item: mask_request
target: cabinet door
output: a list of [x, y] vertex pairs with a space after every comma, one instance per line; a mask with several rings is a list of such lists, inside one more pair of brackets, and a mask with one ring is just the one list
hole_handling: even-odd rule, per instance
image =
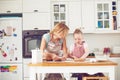
[[69, 23], [70, 31], [68, 32], [73, 33], [73, 31], [77, 28], [81, 28], [82, 27], [81, 24], [81, 18], [82, 20], [81, 13], [81, 1], [77, 1], [79, 2], [69, 2], [69, 14], [68, 12], [69, 17], [68, 21]]
[[67, 20], [68, 16], [67, 14], [68, 12], [67, 13], [68, 9], [67, 5], [68, 7], [67, 2], [52, 2], [52, 13], [51, 11], [52, 17], [52, 26], [55, 27], [53, 26], [60, 22], [62, 22], [68, 25], [67, 21], [68, 22]]
[[50, 14], [48, 13], [41, 13], [35, 12], [33, 13], [23, 13], [23, 30], [31, 30], [36, 29], [34, 28], [45, 30], [43, 29], [47, 30], [50, 29]]
[[22, 0], [0, 0], [0, 13], [21, 13], [22, 11]]
[[95, 11], [96, 15], [95, 13], [96, 17], [95, 15], [96, 19], [95, 17], [96, 21], [96, 30], [113, 30], [112, 25], [112, 11], [111, 7], [112, 5], [112, 1], [110, 0], [95, 0], [95, 5], [96, 3], [95, 7], [96, 11], [95, 9], [96, 13]]
[[95, 6], [94, 8], [95, 4], [95, 1], [93, 0], [82, 0], [82, 27], [81, 25], [82, 28], [84, 33], [86, 33], [93, 32], [95, 29]]
[[23, 0], [23, 12], [50, 12], [50, 0]]

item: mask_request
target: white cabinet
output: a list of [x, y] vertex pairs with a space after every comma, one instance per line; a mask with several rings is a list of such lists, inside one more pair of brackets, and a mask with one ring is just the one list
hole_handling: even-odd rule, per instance
[[47, 30], [51, 28], [50, 21], [50, 0], [23, 0], [23, 30], [29, 30], [38, 29]]
[[76, 1], [78, 2], [69, 2], [69, 14], [68, 12], [69, 18], [68, 19], [70, 30], [70, 31], [68, 32], [73, 33], [73, 31], [77, 28], [81, 28], [82, 30], [82, 28], [81, 24], [82, 26], [81, 21], [82, 17], [81, 16], [81, 1]]
[[32, 30], [37, 28], [38, 29], [46, 30], [50, 29], [50, 14], [48, 13], [44, 13], [34, 12], [32, 13], [23, 13], [23, 30]]
[[81, 10], [82, 14], [82, 17], [81, 15], [82, 19], [82, 24], [84, 34], [85, 33], [89, 33], [94, 32], [95, 28], [95, 9], [94, 4], [95, 6], [95, 1], [93, 0], [82, 0], [82, 12]]
[[23, 0], [23, 12], [50, 12], [50, 0]]
[[22, 0], [0, 0], [0, 13], [21, 13], [22, 11]]
[[115, 74], [116, 79], [114, 80], [119, 80], [120, 78], [119, 73], [120, 75], [120, 58], [118, 57], [116, 58], [110, 58], [111, 61], [118, 63], [117, 67], [116, 68], [116, 72], [115, 70], [116, 76]]
[[[69, 0], [57, 0], [55, 1], [56, 0], [52, 1], [52, 26], [53, 26], [57, 23], [62, 21], [66, 23], [69, 26], [70, 30], [69, 32], [72, 33], [73, 33], [73, 32], [76, 28], [80, 28], [83, 32], [84, 33], [120, 33], [120, 31], [118, 31], [118, 30], [120, 26], [120, 21], [119, 23], [120, 17], [118, 20], [118, 29], [115, 27], [117, 27], [115, 21], [116, 23], [116, 15], [112, 14], [117, 10], [114, 8], [117, 8], [115, 2], [117, 1], [109, 0], [73, 0], [75, 1]], [[61, 5], [60, 3], [64, 4], [64, 10], [67, 12], [63, 12], [66, 14], [62, 17], [64, 17], [64, 20], [61, 20], [61, 12], [59, 12], [61, 10], [59, 10]], [[58, 12], [53, 12], [56, 10], [57, 10], [58, 8]], [[118, 10], [120, 10], [119, 7], [118, 5]], [[119, 17], [119, 13], [118, 11], [118, 15]], [[118, 0], [119, 3], [118, 4], [120, 3]]]
[[[118, 18], [120, 17], [118, 17], [119, 13], [119, 6], [116, 6], [120, 4], [116, 2], [118, 1], [116, 0], [96, 0], [98, 1], [95, 0], [95, 5], [96, 3], [95, 8], [95, 18], [96, 20], [95, 21], [96, 25], [95, 23], [96, 27], [96, 33], [120, 33], [119, 20]], [[117, 16], [117, 12], [118, 10], [118, 14]]]
[[68, 3], [66, 2], [53, 1], [52, 4], [51, 8], [52, 7], [51, 13], [52, 15], [52, 27], [55, 27], [53, 26], [60, 22], [62, 22], [68, 25], [68, 19], [67, 21], [68, 17]]
[[80, 28], [83, 32], [84, 33], [90, 33], [94, 31], [95, 29], [94, 25], [95, 27], [95, 19], [94, 14], [95, 16], [95, 10], [94, 6], [95, 4], [94, 0], [80, 0], [82, 1], [69, 2], [69, 11], [68, 16], [69, 14], [69, 20], [68, 18], [69, 22], [68, 20], [70, 28], [70, 32], [73, 32], [76, 28]]
[[96, 15], [95, 13], [96, 16], [95, 17], [96, 21], [95, 19], [96, 23], [96, 30], [103, 30], [101, 31], [106, 30], [113, 30], [112, 25], [112, 0], [95, 0], [95, 5], [96, 3], [95, 8], [96, 13], [95, 11]]
[[[81, 0], [69, 1], [65, 0], [67, 1], [60, 1], [62, 2], [56, 1], [56, 3], [54, 2], [55, 3], [51, 2], [53, 3], [52, 6], [57, 7], [56, 4], [62, 3], [61, 4], [61, 6], [63, 2], [65, 6], [65, 12], [66, 10], [65, 15], [65, 23], [69, 26], [70, 30], [69, 33], [73, 33], [73, 32], [76, 28], [80, 28], [83, 32], [83, 33], [87, 33], [91, 32], [95, 29], [94, 25], [95, 27], [95, 19], [94, 14], [95, 16], [95, 11], [93, 10], [95, 10], [94, 6], [95, 4], [94, 0], [89, 0], [91, 1], [87, 0]], [[59, 19], [61, 18], [56, 18], [57, 14], [55, 12], [54, 13], [52, 12], [53, 17], [52, 15], [53, 20], [52, 18], [52, 23], [55, 23], [55, 20], [53, 19]], [[58, 20], [59, 22], [63, 20]], [[60, 9], [59, 6], [58, 9]], [[54, 8], [52, 10], [54, 11]], [[59, 13], [58, 17], [60, 15]]]

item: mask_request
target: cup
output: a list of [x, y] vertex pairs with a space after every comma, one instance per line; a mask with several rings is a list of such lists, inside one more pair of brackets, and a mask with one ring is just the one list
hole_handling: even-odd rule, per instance
[[104, 48], [103, 53], [105, 55], [106, 59], [109, 59], [110, 53], [111, 52], [110, 48], [106, 47], [108, 48]]
[[42, 56], [42, 52], [44, 51], [37, 49], [31, 50], [32, 52], [32, 63], [34, 64], [39, 63], [43, 61]]

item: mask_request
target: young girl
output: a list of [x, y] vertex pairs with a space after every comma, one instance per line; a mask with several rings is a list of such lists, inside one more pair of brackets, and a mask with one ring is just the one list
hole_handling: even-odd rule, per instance
[[[54, 28], [52, 28], [54, 29], [49, 32], [51, 33], [47, 33], [43, 35], [41, 43], [40, 50], [43, 50], [43, 55], [44, 59], [49, 60], [56, 60], [54, 61], [61, 60], [65, 60], [67, 56], [67, 53], [66, 40], [65, 38], [69, 30], [69, 28], [63, 23], [60, 23], [56, 24]], [[63, 54], [60, 53], [62, 53], [61, 50], [63, 50]]]
[[76, 29], [73, 34], [74, 40], [75, 41], [74, 44], [73, 43], [70, 47], [70, 52], [69, 57], [75, 60], [80, 60], [81, 61], [85, 59], [88, 55], [89, 54], [88, 51], [88, 47], [84, 40], [83, 39], [82, 33], [80, 29]]

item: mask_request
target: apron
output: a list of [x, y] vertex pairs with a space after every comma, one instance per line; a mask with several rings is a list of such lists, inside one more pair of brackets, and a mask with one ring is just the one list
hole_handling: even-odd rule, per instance
[[74, 44], [74, 48], [72, 52], [72, 55], [78, 57], [76, 58], [80, 58], [85, 52], [83, 43], [85, 42], [82, 42], [81, 46], [77, 47], [76, 44]]
[[47, 51], [55, 54], [59, 56], [62, 56], [61, 50], [62, 46], [62, 40], [58, 40], [57, 42], [53, 42], [50, 40], [47, 45], [47, 50], [46, 48]]

